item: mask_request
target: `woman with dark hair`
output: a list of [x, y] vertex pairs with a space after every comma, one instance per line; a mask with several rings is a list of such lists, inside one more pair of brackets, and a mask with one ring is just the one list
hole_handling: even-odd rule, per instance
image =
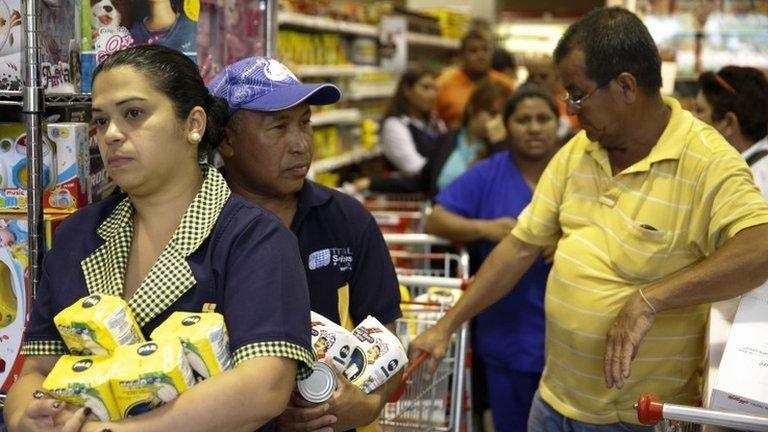
[[383, 179], [377, 178], [371, 179], [365, 178], [355, 181], [355, 189], [369, 189], [375, 192], [389, 192], [402, 193], [423, 192], [431, 196], [438, 192], [465, 171], [471, 164], [493, 152], [499, 143], [503, 142], [506, 136], [501, 115], [505, 103], [511, 92], [507, 86], [495, 80], [486, 79], [480, 81], [470, 97], [465, 110], [460, 129], [443, 134], [437, 140], [422, 169], [415, 175]]
[[699, 88], [693, 112], [696, 117], [718, 130], [734, 148], [740, 152], [750, 167], [756, 184], [763, 194], [768, 200], [768, 145], [768, 80], [763, 72], [751, 67], [727, 66], [716, 72], [705, 72], [699, 76]]
[[[509, 149], [495, 154], [471, 167], [435, 197], [435, 206], [426, 223], [425, 231], [457, 242], [471, 243], [476, 259], [471, 261], [478, 266], [498, 242], [510, 233], [518, 215], [530, 202], [535, 187], [547, 164], [558, 148], [557, 131], [558, 110], [551, 95], [537, 85], [527, 84], [517, 90], [509, 100], [504, 110], [504, 119], [509, 135]], [[528, 414], [544, 365], [544, 293], [550, 265], [540, 256], [511, 292], [476, 317], [473, 346], [484, 364], [490, 403], [496, 430], [503, 432], [517, 432], [526, 430]]]
[[[215, 168], [198, 163], [208, 148], [221, 142], [228, 113], [226, 102], [209, 94], [194, 63], [180, 52], [156, 45], [146, 45], [120, 51], [105, 59], [95, 70], [92, 95], [93, 119], [100, 151], [110, 176], [125, 193], [84, 208], [69, 217], [57, 230], [53, 247], [47, 255], [21, 353], [27, 356], [22, 372], [8, 395], [5, 410], [7, 423], [12, 431], [221, 431], [258, 429], [285, 410], [298, 374], [305, 377], [313, 359], [310, 346], [308, 290], [295, 237], [271, 214], [233, 194]], [[147, 413], [116, 422], [90, 421], [91, 408], [72, 407], [45, 394], [41, 384], [66, 349], [52, 318], [79, 299], [93, 293], [120, 296], [128, 303], [146, 337], [174, 311], [196, 312], [214, 310], [225, 316], [234, 368], [195, 385], [174, 400]]]
[[380, 135], [380, 145], [386, 159], [400, 173], [408, 175], [416, 174], [422, 169], [434, 147], [437, 137], [446, 131], [444, 123], [436, 117], [433, 111], [436, 98], [435, 74], [421, 67], [415, 67], [406, 71], [401, 78], [394, 96], [385, 114]]

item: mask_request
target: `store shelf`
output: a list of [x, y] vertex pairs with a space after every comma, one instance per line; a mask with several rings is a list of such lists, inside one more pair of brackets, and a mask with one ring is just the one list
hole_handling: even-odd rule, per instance
[[350, 101], [356, 101], [370, 99], [378, 99], [389, 98], [394, 95], [394, 88], [371, 88], [373, 89], [358, 90], [343, 95], [343, 99]]
[[[90, 104], [91, 100], [91, 94], [49, 94], [45, 96], [45, 106], [48, 107], [75, 106], [86, 106]], [[0, 105], [22, 106], [23, 105], [21, 92], [16, 92], [0, 91]]]
[[374, 66], [356, 65], [351, 64], [347, 65], [299, 65], [294, 68], [296, 71], [298, 76], [302, 78], [321, 77], [354, 76], [367, 73], [378, 73], [383, 72], [381, 68]]
[[311, 172], [315, 174], [332, 171], [336, 170], [340, 168], [358, 163], [375, 158], [381, 155], [383, 151], [378, 147], [371, 149], [366, 149], [358, 148], [338, 156], [318, 160], [312, 163]]
[[457, 39], [448, 38], [440, 36], [434, 35], [415, 33], [410, 32], [406, 34], [406, 39], [409, 44], [449, 49], [459, 49], [460, 45], [460, 41]]
[[308, 15], [297, 13], [280, 11], [278, 14], [278, 24], [282, 25], [299, 27], [319, 31], [325, 31], [352, 34], [361, 36], [378, 37], [379, 32], [377, 26], [360, 23], [348, 22], [325, 17]]
[[362, 120], [362, 115], [359, 109], [340, 109], [321, 112], [312, 115], [312, 126], [314, 127], [339, 124], [358, 123]]

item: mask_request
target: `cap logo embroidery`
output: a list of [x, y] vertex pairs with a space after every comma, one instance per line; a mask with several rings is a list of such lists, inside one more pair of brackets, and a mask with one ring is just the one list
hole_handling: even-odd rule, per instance
[[274, 60], [270, 59], [264, 69], [265, 76], [270, 80], [275, 81], [281, 81], [298, 80], [289, 69], [280, 63]]

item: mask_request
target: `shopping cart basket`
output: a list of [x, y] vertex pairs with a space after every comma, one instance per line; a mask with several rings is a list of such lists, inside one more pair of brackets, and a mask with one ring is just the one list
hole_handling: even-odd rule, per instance
[[664, 403], [656, 396], [648, 394], [642, 394], [635, 406], [640, 422], [647, 425], [655, 425], [655, 431], [664, 432], [689, 432], [700, 431], [702, 425], [718, 426], [740, 430], [753, 431], [768, 431], [768, 417], [750, 415], [679, 405]]
[[[427, 377], [426, 366], [427, 354], [423, 353], [409, 365], [403, 376], [401, 384], [391, 401], [383, 410], [380, 423], [384, 430], [450, 431], [466, 430], [471, 431], [471, 407], [469, 395], [471, 383], [471, 371], [468, 367], [467, 358], [469, 331], [469, 324], [464, 324], [452, 335], [447, 352], [432, 375]], [[396, 266], [399, 283], [407, 287], [412, 300], [402, 302], [403, 317], [396, 322], [396, 333], [406, 347], [414, 337], [433, 325], [445, 312], [449, 304], [434, 299], [446, 297], [430, 297], [436, 290], [458, 292], [465, 286], [468, 269], [468, 259], [465, 252], [456, 253], [433, 253], [428, 250], [434, 246], [449, 244], [446, 240], [421, 234], [401, 235], [384, 235], [388, 245], [406, 246], [411, 250], [391, 252], [405, 259], [412, 259], [416, 263], [405, 268]]]
[[411, 194], [368, 194], [363, 201], [364, 206], [370, 211], [423, 211], [428, 204], [428, 201], [425, 195], [421, 193], [415, 193]]

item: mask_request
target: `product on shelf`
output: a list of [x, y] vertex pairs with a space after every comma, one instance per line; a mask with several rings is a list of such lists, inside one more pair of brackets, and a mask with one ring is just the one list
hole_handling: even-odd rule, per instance
[[115, 363], [114, 372], [111, 379], [111, 387], [122, 418], [132, 417], [149, 411], [161, 405], [172, 401], [182, 393], [195, 384], [194, 376], [187, 360], [180, 342], [176, 340], [165, 339], [158, 341], [153, 341], [118, 347], [115, 351], [113, 358]]
[[[82, 50], [83, 90], [87, 92], [91, 91], [94, 70], [99, 61], [110, 54], [133, 45], [154, 44], [162, 45], [182, 52], [196, 60], [197, 52], [197, 24], [200, 13], [200, 0], [187, 0], [180, 2], [169, 0], [132, 0], [82, 0], [82, 7], [89, 8], [91, 14], [83, 14], [83, 28], [90, 29], [90, 38], [82, 38]], [[153, 28], [152, 22], [169, 22], [173, 24], [163, 29]]]
[[[75, 93], [80, 91], [80, 66], [79, 55], [81, 19], [80, 0], [48, 0], [40, 2], [40, 18], [39, 33], [41, 62], [41, 74], [42, 84], [47, 93]], [[0, 0], [0, 91], [20, 91], [22, 86], [23, 71], [21, 62], [24, 38], [22, 20], [22, 0]]]
[[201, 70], [201, 74], [206, 82], [211, 79], [222, 70], [224, 66], [235, 62], [247, 57], [266, 55], [266, 16], [264, 4], [266, 0], [202, 0], [198, 28], [198, 63]]
[[185, 354], [190, 365], [197, 374], [205, 379], [231, 368], [232, 364], [229, 348], [229, 339], [223, 315], [216, 313], [205, 313], [175, 312], [151, 333], [151, 340], [158, 340], [168, 338], [181, 341]]
[[77, 301], [57, 314], [54, 318], [54, 322], [70, 352], [77, 355], [103, 355], [112, 354], [119, 346], [139, 343], [145, 340], [129, 306], [122, 298], [103, 294], [93, 294]]
[[[0, 215], [0, 312], [2, 316], [0, 323], [0, 367], [0, 392], [7, 392], [21, 370], [24, 358], [19, 355], [24, 330], [29, 312], [30, 300], [28, 294], [28, 252], [29, 248], [27, 216], [23, 214]], [[43, 231], [46, 249], [51, 247], [53, 232], [67, 215], [45, 215]]]
[[278, 58], [285, 63], [297, 65], [341, 65], [350, 63], [347, 56], [349, 42], [337, 33], [308, 33], [281, 29], [278, 33], [277, 44]]
[[[44, 211], [68, 213], [93, 202], [98, 201], [111, 193], [113, 186], [109, 179], [95, 143], [95, 135], [91, 134], [89, 139], [88, 125], [84, 123], [52, 123], [45, 126], [42, 143], [43, 153], [41, 178], [44, 190], [43, 197]], [[13, 212], [25, 212], [27, 208], [27, 144], [26, 125], [19, 123], [0, 123], [0, 211]]]
[[110, 386], [110, 378], [114, 364], [111, 357], [103, 356], [75, 356], [65, 355], [60, 357], [56, 364], [43, 383], [43, 388], [53, 397], [73, 405], [88, 407], [101, 421], [120, 420], [121, 416]]

